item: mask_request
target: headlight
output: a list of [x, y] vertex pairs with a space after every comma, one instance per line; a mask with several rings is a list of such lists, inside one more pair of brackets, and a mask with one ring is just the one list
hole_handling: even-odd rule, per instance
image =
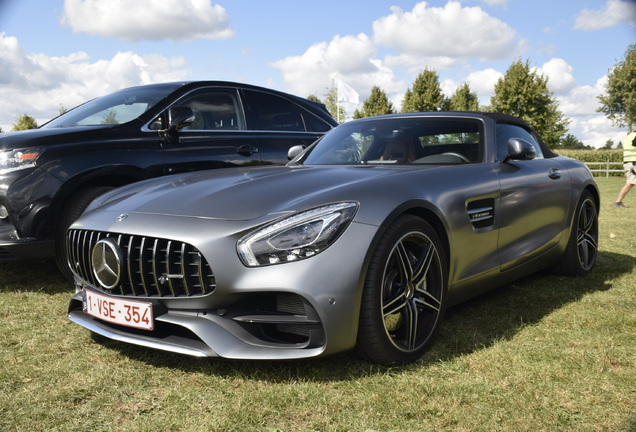
[[43, 148], [33, 148], [29, 149], [25, 149], [0, 151], [0, 175], [15, 171], [35, 166], [35, 162], [39, 155], [43, 152]]
[[252, 267], [296, 261], [311, 257], [323, 251], [336, 241], [353, 219], [358, 208], [358, 203], [346, 202], [319, 207], [298, 213], [273, 223], [251, 233], [239, 240], [237, 247], [239, 256], [246, 266]]

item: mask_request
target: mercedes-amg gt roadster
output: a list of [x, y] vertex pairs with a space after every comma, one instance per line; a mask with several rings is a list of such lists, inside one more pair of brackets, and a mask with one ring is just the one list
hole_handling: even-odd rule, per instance
[[125, 186], [98, 197], [66, 233], [68, 264], [75, 277], [76, 292], [69, 305], [69, 318], [99, 336], [146, 347], [197, 356], [269, 360], [306, 358], [352, 350], [363, 359], [382, 364], [404, 364], [418, 360], [428, 349], [448, 307], [547, 267], [568, 276], [587, 276], [597, 258], [599, 190], [584, 163], [554, 154], [525, 122], [509, 115], [460, 112], [440, 112], [390, 115], [355, 120], [338, 126], [308, 148], [292, 147], [287, 166], [242, 167], [178, 174]]

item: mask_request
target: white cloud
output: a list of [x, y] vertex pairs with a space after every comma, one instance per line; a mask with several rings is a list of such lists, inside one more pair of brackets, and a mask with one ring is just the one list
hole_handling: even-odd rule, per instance
[[3, 102], [0, 106], [0, 126], [4, 132], [10, 131], [10, 126], [18, 115], [27, 114], [35, 118], [41, 124], [57, 115], [60, 107], [71, 108], [92, 98], [126, 87], [157, 82], [175, 81], [187, 78], [189, 73], [188, 65], [183, 57], [166, 58], [158, 55], [140, 56], [132, 52], [119, 52], [112, 59], [91, 61], [85, 52], [76, 52], [64, 57], [51, 57], [44, 54], [27, 54], [20, 48], [17, 38], [7, 36], [0, 32], [0, 92], [3, 96]]
[[576, 82], [573, 73], [572, 74], [573, 69], [566, 61], [560, 58], [552, 58], [540, 68], [539, 73], [548, 77], [548, 87], [557, 95], [567, 93], [576, 86]]
[[[292, 56], [276, 61], [271, 65], [281, 70], [285, 82], [293, 93], [304, 95], [312, 93], [320, 97], [335, 78], [340, 78], [349, 84], [365, 99], [374, 85], [379, 86], [387, 95], [396, 107], [400, 106], [402, 97], [408, 85], [395, 77], [395, 73], [405, 66], [407, 75], [415, 76], [427, 67], [438, 71], [467, 66], [469, 61], [479, 57], [483, 61], [512, 57], [524, 47], [524, 41], [518, 39], [516, 32], [505, 23], [492, 17], [478, 7], [462, 7], [458, 1], [449, 1], [444, 8], [428, 7], [426, 2], [417, 3], [412, 11], [406, 12], [397, 7], [392, 7], [392, 13], [374, 22], [374, 37], [370, 38], [362, 33], [356, 36], [336, 36], [329, 42], [316, 43], [307, 49], [302, 55]], [[492, 69], [471, 74], [472, 86], [485, 101], [492, 94], [496, 81], [502, 74]], [[444, 91], [454, 91], [455, 83], [448, 80], [444, 83]], [[389, 50], [382, 59], [375, 58], [380, 48]], [[457, 23], [462, 23], [460, 32]], [[498, 5], [506, 5], [504, 0]]]
[[592, 31], [606, 28], [625, 23], [632, 27], [636, 27], [636, 2], [632, 0], [607, 0], [605, 6], [600, 10], [592, 10], [586, 9], [582, 10], [576, 18], [574, 28], [576, 29]]
[[392, 49], [400, 54], [392, 59], [395, 64], [401, 63], [405, 65], [421, 63], [423, 59], [436, 59], [436, 65], [443, 64], [455, 65], [459, 61], [478, 58], [483, 61], [507, 58], [517, 49], [517, 33], [505, 23], [489, 15], [479, 7], [464, 7], [457, 1], [450, 1], [443, 7], [429, 7], [425, 1], [415, 5], [412, 11], [406, 12], [395, 6], [391, 8], [392, 14], [375, 21], [373, 25], [375, 42]]
[[331, 86], [331, 81], [340, 78], [356, 90], [363, 99], [367, 97], [373, 85], [378, 85], [389, 94], [401, 89], [403, 83], [397, 82], [391, 69], [387, 67], [379, 60], [374, 58], [376, 54], [376, 48], [371, 39], [362, 33], [356, 36], [336, 36], [329, 42], [316, 43], [310, 47], [301, 55], [288, 57], [272, 63], [273, 67], [280, 69], [284, 79], [291, 92], [302, 96], [313, 94], [322, 97], [326, 89]]
[[199, 39], [223, 39], [233, 37], [234, 33], [231, 29], [229, 19], [224, 8], [219, 5], [213, 5], [210, 0], [136, 0], [132, 1], [120, 0], [65, 0], [62, 23], [68, 26], [75, 32], [81, 32], [94, 35], [117, 38], [129, 41], [152, 40], [172, 40], [183, 41]]
[[604, 146], [611, 139], [614, 143], [614, 147], [626, 137], [626, 130], [615, 127], [608, 118], [601, 114], [581, 119], [575, 116], [569, 126], [569, 132], [582, 141], [585, 145], [589, 145], [595, 148], [599, 148]]
[[578, 116], [592, 116], [597, 115], [596, 110], [599, 106], [599, 103], [597, 97], [601, 92], [597, 87], [587, 86], [580, 86], [572, 89], [567, 94], [557, 97], [559, 104], [559, 109], [571, 117]]
[[490, 98], [494, 93], [494, 88], [498, 80], [503, 77], [503, 73], [491, 68], [470, 73], [466, 79], [469, 84], [471, 89], [477, 92], [479, 98], [480, 104], [485, 105], [490, 103]]
[[626, 131], [613, 125], [611, 121], [601, 113], [596, 111], [600, 105], [597, 96], [601, 94], [605, 91], [606, 76], [598, 80], [594, 86], [575, 86], [566, 94], [561, 95], [556, 98], [559, 104], [559, 108], [564, 115], [572, 120], [569, 126], [569, 132], [579, 139], [585, 144], [597, 148], [604, 146], [609, 139], [613, 140], [615, 144], [622, 140], [625, 137]]

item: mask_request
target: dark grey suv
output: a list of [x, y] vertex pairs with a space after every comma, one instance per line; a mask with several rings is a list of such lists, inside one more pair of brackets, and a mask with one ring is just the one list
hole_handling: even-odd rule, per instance
[[298, 145], [309, 145], [337, 124], [322, 104], [270, 89], [229, 82], [207, 81], [158, 84], [129, 88], [90, 101], [66, 113], [35, 130], [0, 134], [0, 261], [56, 257], [62, 269], [66, 269], [62, 239], [67, 228], [94, 198], [109, 189], [144, 179], [183, 172], [224, 167], [287, 163], [288, 148]]

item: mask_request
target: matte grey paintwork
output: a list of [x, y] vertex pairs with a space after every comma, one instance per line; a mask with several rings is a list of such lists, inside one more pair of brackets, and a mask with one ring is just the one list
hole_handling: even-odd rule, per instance
[[[137, 344], [190, 354], [245, 359], [284, 359], [310, 357], [351, 349], [356, 341], [362, 287], [369, 258], [380, 235], [400, 214], [411, 213], [421, 216], [435, 226], [447, 249], [450, 303], [454, 304], [552, 264], [562, 256], [571, 231], [576, 204], [582, 191], [587, 188], [598, 198], [595, 182], [583, 164], [561, 156], [531, 160], [494, 161], [493, 139], [487, 138], [483, 164], [416, 166], [299, 166], [244, 168], [193, 173], [152, 180], [123, 188], [99, 198], [71, 228], [156, 236], [188, 242], [199, 249], [209, 262], [217, 279], [217, 290], [209, 296], [193, 299], [161, 299], [169, 311], [156, 320], [174, 322], [195, 332], [203, 342], [159, 340], [106, 327], [82, 312], [78, 293], [69, 307], [69, 318], [101, 335]], [[327, 251], [301, 261], [255, 268], [246, 268], [236, 254], [237, 241], [251, 231], [285, 215], [325, 204], [350, 201], [359, 202], [359, 209], [352, 224]], [[246, 295], [260, 292], [289, 292], [299, 294], [315, 308], [326, 333], [325, 343], [317, 348], [275, 347], [261, 343], [220, 312]], [[475, 228], [468, 217], [467, 207], [471, 201], [494, 199], [494, 223], [484, 228]], [[494, 123], [490, 118], [471, 115], [485, 122], [485, 137], [492, 137]], [[115, 221], [121, 213], [129, 216], [123, 221]], [[78, 291], [84, 282], [76, 280]]]

